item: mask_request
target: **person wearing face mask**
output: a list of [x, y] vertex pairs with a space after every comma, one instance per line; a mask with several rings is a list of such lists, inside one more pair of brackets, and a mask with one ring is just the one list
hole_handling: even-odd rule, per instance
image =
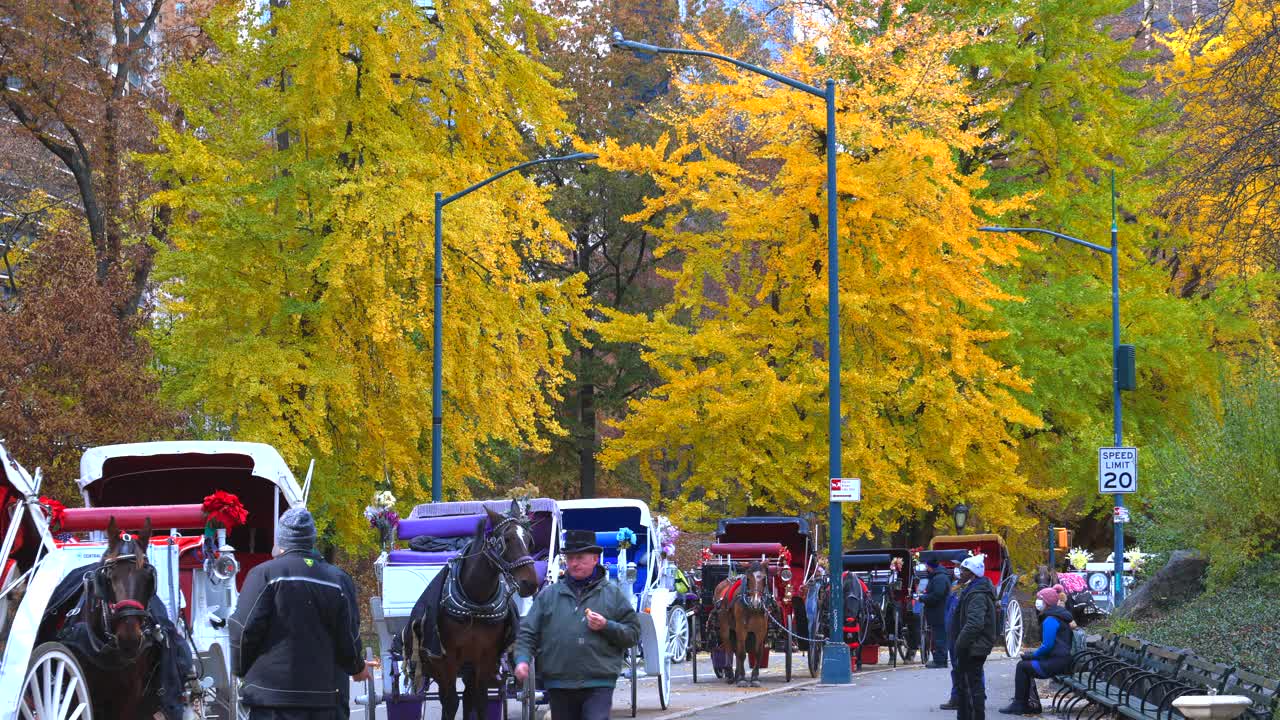
[[958, 720], [985, 720], [985, 704], [984, 665], [995, 644], [998, 631], [995, 587], [985, 573], [985, 555], [978, 554], [966, 558], [961, 562], [960, 581], [964, 584], [951, 626], [950, 632], [955, 651], [956, 688], [958, 692]]
[[1023, 653], [1015, 671], [1015, 695], [1012, 703], [999, 711], [1003, 714], [1024, 715], [1040, 714], [1041, 708], [1038, 698], [1032, 699], [1035, 679], [1053, 677], [1067, 671], [1071, 663], [1072, 625], [1072, 616], [1060, 603], [1057, 588], [1043, 588], [1037, 593], [1036, 608], [1040, 615], [1042, 644], [1032, 653]]

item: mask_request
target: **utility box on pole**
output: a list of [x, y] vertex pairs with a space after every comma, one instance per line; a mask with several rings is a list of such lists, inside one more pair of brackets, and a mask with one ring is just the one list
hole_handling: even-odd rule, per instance
[[1123, 391], [1132, 391], [1136, 389], [1136, 353], [1135, 346], [1127, 344], [1117, 346], [1115, 362], [1116, 366], [1118, 388]]

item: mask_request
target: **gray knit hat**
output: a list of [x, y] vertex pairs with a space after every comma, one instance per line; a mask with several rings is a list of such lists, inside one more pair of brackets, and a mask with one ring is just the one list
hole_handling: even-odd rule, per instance
[[317, 535], [316, 527], [311, 513], [305, 508], [299, 507], [287, 510], [277, 521], [275, 539], [275, 545], [283, 552], [314, 549]]

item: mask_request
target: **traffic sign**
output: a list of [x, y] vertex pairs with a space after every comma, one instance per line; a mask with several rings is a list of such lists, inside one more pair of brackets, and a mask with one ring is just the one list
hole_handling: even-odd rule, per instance
[[1138, 473], [1137, 448], [1129, 447], [1104, 447], [1099, 449], [1099, 469], [1098, 473], [1099, 489], [1100, 494], [1124, 494], [1133, 493], [1137, 491]]
[[1113, 508], [1113, 522], [1116, 524], [1122, 524], [1129, 523], [1131, 519], [1129, 509], [1121, 506], [1117, 506]]
[[831, 478], [830, 497], [830, 502], [859, 502], [861, 498], [861, 479], [857, 478]]

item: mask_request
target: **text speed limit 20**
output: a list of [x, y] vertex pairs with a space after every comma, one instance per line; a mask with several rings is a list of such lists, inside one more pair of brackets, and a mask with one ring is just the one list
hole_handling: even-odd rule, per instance
[[1136, 492], [1138, 481], [1138, 448], [1128, 447], [1105, 447], [1099, 449], [1099, 469], [1098, 474], [1099, 492], [1103, 494], [1123, 494]]

